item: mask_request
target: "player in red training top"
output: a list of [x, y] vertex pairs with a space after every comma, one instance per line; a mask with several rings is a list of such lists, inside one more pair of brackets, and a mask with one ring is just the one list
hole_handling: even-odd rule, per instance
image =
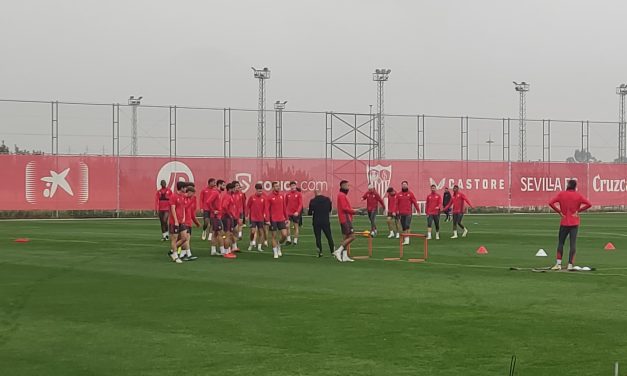
[[261, 183], [257, 183], [255, 186], [255, 193], [249, 197], [247, 204], [247, 211], [249, 215], [250, 235], [250, 244], [248, 248], [249, 252], [256, 246], [258, 251], [262, 252], [262, 244], [264, 237], [264, 225], [267, 220], [266, 216], [267, 210], [267, 199], [263, 191], [263, 187]]
[[235, 185], [231, 182], [226, 185], [226, 191], [221, 196], [221, 201], [220, 205], [221, 209], [221, 215], [222, 225], [224, 233], [223, 238], [224, 244], [221, 250], [223, 257], [228, 258], [236, 258], [236, 256], [233, 252], [233, 248], [236, 238], [234, 234], [235, 224], [237, 220], [238, 211], [236, 205], [234, 195]]
[[208, 234], [207, 230], [209, 226], [211, 214], [208, 205], [209, 197], [215, 190], [215, 178], [209, 178], [207, 186], [200, 193], [199, 202], [200, 200], [200, 207], [202, 211], [203, 217], [203, 230], [201, 236], [201, 240], [206, 240]]
[[171, 241], [171, 249], [168, 254], [172, 260], [177, 263], [183, 263], [178, 256], [177, 250], [179, 246], [181, 246], [185, 239], [185, 235], [181, 234], [181, 230], [184, 230], [185, 212], [185, 192], [186, 183], [180, 180], [176, 185], [177, 191], [170, 196], [170, 206], [169, 229]]
[[[274, 258], [278, 258], [282, 256], [281, 245], [287, 240], [287, 225], [289, 224], [287, 214], [284, 197], [280, 192], [280, 188], [279, 183], [275, 181], [276, 182], [272, 182], [272, 192], [267, 196], [268, 201], [266, 218], [271, 233]], [[280, 231], [280, 237], [277, 241], [277, 231]]]
[[298, 244], [299, 230], [303, 206], [302, 193], [297, 190], [297, 185], [295, 181], [290, 181], [290, 191], [285, 194], [285, 198], [286, 210], [291, 224], [294, 228], [294, 236], [293, 241], [291, 235], [291, 226], [288, 226], [288, 233], [286, 245], [292, 244], [296, 245]]
[[195, 192], [195, 187], [193, 183], [187, 183], [186, 191], [185, 210], [185, 216], [186, 238], [184, 242], [181, 246], [181, 252], [179, 256], [182, 261], [192, 261], [197, 259], [197, 257], [192, 255], [191, 246], [192, 228], [192, 224], [196, 224], [196, 228], [201, 226], [196, 217], [197, 203]]
[[453, 194], [451, 199], [449, 203], [444, 207], [443, 211], [447, 211], [451, 206], [453, 209], [453, 234], [452, 239], [458, 238], [457, 228], [458, 226], [463, 230], [462, 237], [466, 237], [468, 233], [468, 230], [462, 223], [463, 218], [465, 210], [465, 202], [471, 209], [473, 206], [464, 193], [460, 192], [458, 185], [454, 185], [453, 190]]
[[167, 184], [165, 180], [161, 180], [160, 184], [161, 188], [156, 191], [155, 198], [155, 211], [157, 211], [161, 226], [162, 236], [161, 240], [164, 241], [169, 240], [169, 233], [168, 229], [170, 206], [169, 202], [172, 192], [168, 187], [167, 189]]
[[[236, 226], [236, 231], [238, 240], [242, 240], [242, 231], [246, 221], [246, 207], [247, 201], [245, 193], [241, 189], [241, 184], [237, 181], [233, 181], [234, 187], [234, 199], [237, 211]], [[234, 246], [239, 250], [237, 247], [237, 244]]]
[[[402, 228], [403, 234], [409, 234], [412, 217], [412, 206], [416, 208], [417, 213], [420, 214], [420, 209], [414, 194], [409, 190], [407, 181], [403, 181], [401, 191], [396, 194], [397, 207], [398, 213], [400, 217], [400, 223]], [[403, 245], [407, 245], [411, 242], [409, 237], [404, 237]]]
[[225, 181], [220, 179], [216, 181], [212, 191], [208, 195], [206, 199], [210, 218], [209, 219], [210, 230], [208, 236], [209, 241], [211, 242], [211, 256], [221, 255], [223, 252], [218, 253], [217, 248], [223, 249], [223, 231], [221, 217], [221, 195], [225, 188]]
[[397, 208], [396, 192], [392, 186], [387, 189], [387, 220], [388, 228], [390, 232], [387, 238], [400, 238], [399, 223], [399, 218]]
[[428, 240], [432, 239], [432, 225], [435, 224], [436, 232], [436, 240], [440, 239], [439, 233], [440, 227], [439, 223], [440, 221], [440, 212], [442, 208], [442, 197], [437, 193], [435, 185], [430, 185], [431, 192], [426, 199], [425, 210], [427, 217], [427, 238]]
[[354, 229], [352, 223], [353, 215], [357, 213], [351, 206], [347, 195], [349, 191], [349, 182], [343, 179], [340, 183], [340, 191], [337, 196], [337, 211], [341, 229], [343, 236], [343, 240], [339, 248], [333, 252], [333, 254], [339, 262], [350, 262], [355, 261], [348, 256], [347, 248], [355, 239]]
[[379, 203], [385, 209], [385, 204], [378, 192], [375, 189], [373, 184], [369, 184], [368, 189], [362, 196], [362, 200], [366, 200], [367, 211], [371, 226], [371, 236], [377, 236], [376, 217]]
[[556, 260], [556, 265], [551, 268], [553, 270], [560, 270], [561, 268], [564, 243], [568, 236], [570, 241], [570, 246], [568, 264], [568, 270], [573, 270], [573, 266], [576, 252], [576, 243], [580, 221], [579, 213], [588, 209], [592, 206], [589, 200], [576, 191], [577, 183], [576, 179], [567, 181], [567, 190], [559, 193], [549, 203], [550, 207], [561, 216], [558, 238], [558, 243]]

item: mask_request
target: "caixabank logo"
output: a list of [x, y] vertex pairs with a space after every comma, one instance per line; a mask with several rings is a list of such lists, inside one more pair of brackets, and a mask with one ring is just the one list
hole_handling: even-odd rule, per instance
[[27, 202], [34, 205], [41, 203], [50, 202], [66, 203], [75, 202], [79, 204], [84, 204], [88, 202], [89, 198], [89, 168], [87, 164], [81, 161], [67, 164], [67, 166], [54, 166], [53, 162], [47, 163], [43, 161], [31, 161], [26, 164], [25, 171], [25, 197]]

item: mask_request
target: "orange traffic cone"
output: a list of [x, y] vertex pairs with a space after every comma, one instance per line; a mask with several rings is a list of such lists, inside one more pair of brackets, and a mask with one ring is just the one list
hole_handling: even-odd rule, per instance
[[481, 246], [477, 249], [476, 253], [479, 254], [488, 254], [488, 251], [486, 247], [485, 246]]
[[20, 243], [26, 243], [30, 241], [30, 239], [26, 238], [19, 238], [15, 239], [15, 242]]
[[605, 245], [604, 249], [607, 250], [614, 250], [616, 249], [614, 245], [610, 242], [609, 242]]

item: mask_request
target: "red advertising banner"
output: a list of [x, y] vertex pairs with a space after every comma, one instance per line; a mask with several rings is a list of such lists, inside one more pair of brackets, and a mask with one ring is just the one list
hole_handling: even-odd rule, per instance
[[475, 206], [523, 207], [544, 206], [553, 195], [564, 189], [568, 179], [575, 178], [579, 183], [579, 191], [588, 196], [595, 206], [627, 205], [627, 164], [596, 164], [430, 161], [389, 160], [376, 162], [315, 159], [270, 159], [262, 160], [242, 158], [185, 158], [174, 161], [167, 158], [143, 157], [107, 157], [3, 155], [0, 160], [3, 164], [4, 177], [0, 197], [0, 210], [132, 210], [154, 210], [154, 193], [162, 179], [172, 188], [177, 181], [193, 181], [201, 189], [209, 178], [239, 181], [245, 193], [251, 194], [256, 183], [261, 183], [265, 191], [271, 190], [271, 181], [279, 181], [283, 190], [287, 190], [290, 181], [294, 180], [302, 190], [306, 204], [316, 190], [335, 198], [340, 180], [348, 180], [352, 186], [349, 195], [355, 208], [364, 206], [361, 197], [370, 182], [384, 196], [388, 187], [400, 188], [401, 182], [406, 180], [419, 201], [424, 201], [433, 183], [439, 191], [458, 184]]

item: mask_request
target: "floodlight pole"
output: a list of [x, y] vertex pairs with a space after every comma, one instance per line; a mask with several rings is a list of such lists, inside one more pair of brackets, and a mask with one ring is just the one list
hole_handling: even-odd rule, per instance
[[619, 119], [618, 142], [618, 162], [627, 162], [626, 145], [627, 145], [626, 122], [626, 117], [625, 98], [627, 95], [627, 84], [621, 84], [616, 88], [616, 92], [619, 96]]
[[131, 122], [132, 126], [131, 133], [131, 155], [136, 156], [138, 152], [138, 124], [137, 109], [141, 102], [142, 96], [137, 97], [130, 96], [127, 103], [131, 106], [132, 110], [132, 115]]
[[270, 71], [266, 66], [262, 69], [251, 68], [254, 74], [254, 78], [258, 79], [259, 83], [258, 104], [258, 125], [257, 148], [257, 158], [264, 158], [266, 153], [266, 127], [265, 129], [266, 121], [265, 111], [266, 105], [266, 95], [265, 80], [270, 79]]
[[283, 111], [287, 102], [288, 101], [277, 101], [274, 103], [275, 115], [275, 140], [276, 138], [275, 157], [278, 158], [282, 158], [283, 156], [282, 144], [283, 144], [282, 140], [283, 136]]
[[377, 144], [375, 159], [381, 160], [385, 158], [385, 134], [384, 103], [384, 83], [389, 80], [390, 69], [376, 69], [372, 76], [374, 81], [377, 83], [377, 122], [374, 128], [374, 139]]
[[514, 81], [515, 89], [519, 94], [519, 157], [519, 161], [527, 161], [527, 144], [526, 140], [527, 136], [526, 121], [526, 94], [529, 90], [530, 84], [523, 81], [523, 82], [518, 83]]

